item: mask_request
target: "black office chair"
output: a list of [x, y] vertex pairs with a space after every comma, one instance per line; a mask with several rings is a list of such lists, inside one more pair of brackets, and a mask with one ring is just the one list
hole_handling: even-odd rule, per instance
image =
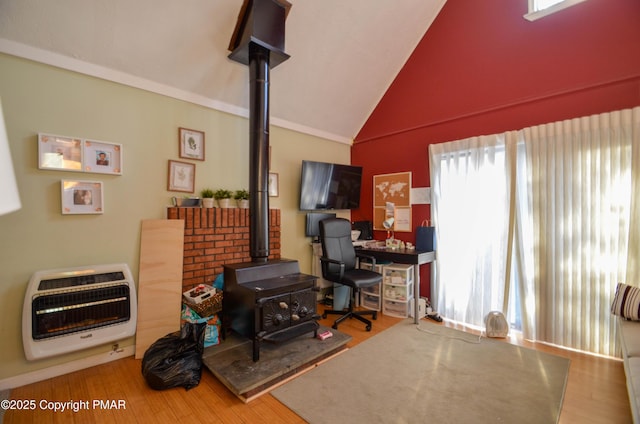
[[340, 218], [329, 218], [319, 222], [320, 236], [323, 256], [319, 259], [321, 260], [323, 278], [329, 281], [351, 287], [351, 299], [347, 310], [325, 310], [322, 318], [326, 318], [327, 314], [335, 314], [342, 315], [333, 323], [332, 328], [337, 329], [339, 323], [349, 318], [355, 318], [366, 324], [366, 330], [370, 332], [372, 324], [364, 315], [371, 315], [373, 320], [377, 319], [377, 311], [370, 310], [354, 311], [355, 300], [361, 288], [375, 285], [382, 281], [382, 274], [369, 270], [357, 268], [357, 257], [368, 260], [372, 265], [372, 269], [375, 269], [375, 258], [368, 255], [357, 254], [351, 239], [351, 226], [350, 221]]

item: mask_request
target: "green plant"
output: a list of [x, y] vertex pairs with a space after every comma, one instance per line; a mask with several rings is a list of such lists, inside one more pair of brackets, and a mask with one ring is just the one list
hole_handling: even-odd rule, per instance
[[212, 189], [206, 188], [207, 189], [203, 189], [200, 194], [202, 198], [213, 198], [214, 196], [214, 192]]
[[219, 189], [214, 192], [213, 196], [216, 200], [223, 199], [228, 199], [232, 198], [233, 193], [229, 190], [223, 189]]
[[234, 199], [237, 200], [249, 200], [249, 192], [246, 190], [242, 189], [240, 190], [236, 190], [234, 195]]

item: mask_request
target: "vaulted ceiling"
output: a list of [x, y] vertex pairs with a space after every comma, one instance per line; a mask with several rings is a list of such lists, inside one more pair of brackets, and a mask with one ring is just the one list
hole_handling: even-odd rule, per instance
[[[0, 0], [0, 52], [9, 53], [138, 86], [148, 87], [225, 111], [247, 116], [248, 100], [248, 67], [228, 59], [228, 47], [243, 0], [55, 0]], [[286, 53], [292, 57], [271, 71], [271, 123], [342, 141], [349, 141], [354, 138], [447, 0], [288, 0], [292, 5], [286, 23]]]

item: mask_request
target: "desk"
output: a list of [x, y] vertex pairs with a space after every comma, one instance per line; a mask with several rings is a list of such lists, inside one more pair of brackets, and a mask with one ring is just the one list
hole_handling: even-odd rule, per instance
[[356, 249], [358, 253], [373, 256], [377, 261], [381, 260], [399, 263], [417, 265], [415, 274], [414, 295], [414, 323], [418, 324], [419, 320], [418, 316], [420, 293], [420, 265], [430, 263], [435, 260], [435, 251], [428, 252], [422, 251], [403, 249], [388, 249], [383, 247], [379, 248], [364, 247]]

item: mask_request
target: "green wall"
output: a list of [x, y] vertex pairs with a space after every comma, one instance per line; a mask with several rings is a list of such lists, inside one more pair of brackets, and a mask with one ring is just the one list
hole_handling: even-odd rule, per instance
[[[166, 191], [168, 159], [183, 160], [178, 157], [178, 126], [205, 131], [206, 137], [206, 162], [196, 161], [196, 192], [205, 187], [235, 189], [248, 188], [249, 144], [247, 119], [157, 94], [18, 58], [0, 53], [0, 92], [22, 204], [22, 210], [0, 217], [0, 380], [109, 351], [111, 346], [98, 347], [67, 355], [31, 362], [25, 360], [22, 345], [22, 308], [26, 286], [32, 274], [40, 270], [109, 263], [128, 263], [136, 280], [138, 274], [140, 227], [142, 219], [164, 219], [171, 196], [181, 194]], [[271, 171], [280, 174], [280, 196], [270, 199], [270, 207], [282, 210], [282, 256], [299, 260], [302, 272], [311, 272], [310, 240], [304, 236], [304, 213], [298, 210], [300, 164], [303, 159], [342, 163], [350, 163], [350, 146], [274, 126], [269, 134], [272, 148]], [[98, 140], [123, 144], [123, 176], [44, 170], [38, 170], [37, 136], [39, 132]], [[102, 215], [61, 215], [60, 179], [94, 180], [103, 182], [105, 207]], [[121, 346], [134, 345], [134, 339], [122, 342]]]

